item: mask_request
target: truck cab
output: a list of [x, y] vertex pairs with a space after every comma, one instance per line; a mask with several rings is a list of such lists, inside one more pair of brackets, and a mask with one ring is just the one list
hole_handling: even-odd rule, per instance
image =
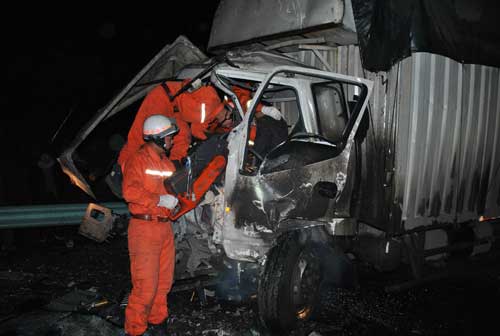
[[[202, 275], [217, 276], [224, 272], [223, 267], [229, 263], [236, 265], [238, 278], [245, 272], [250, 275], [258, 293], [261, 319], [270, 330], [286, 330], [312, 315], [319, 293], [321, 283], [325, 280], [325, 260], [321, 255], [331, 247], [332, 239], [342, 225], [352, 228], [351, 214], [352, 198], [356, 190], [356, 143], [362, 140], [357, 134], [363, 119], [372, 88], [372, 81], [317, 69], [275, 52], [265, 51], [231, 51], [221, 57], [186, 63], [175, 72], [174, 80], [198, 80], [207, 85], [215, 87], [220, 96], [234, 102], [233, 127], [228, 133], [218, 136], [226, 148], [226, 165], [221, 177], [211, 188], [211, 197], [200, 198], [195, 208], [175, 221], [177, 260], [175, 279], [180, 281]], [[92, 187], [72, 159], [76, 149], [96, 126], [127, 107], [127, 101], [137, 100], [159, 83], [167, 70], [156, 62], [136, 78], [86, 125], [59, 159], [63, 169], [75, 184], [93, 196]], [[258, 120], [257, 109], [259, 105], [274, 106], [281, 112], [281, 126], [287, 130], [278, 141], [266, 138], [275, 131]], [[252, 99], [244, 107], [233, 90], [238, 87], [251, 91]], [[340, 253], [327, 262], [342, 263], [346, 260]], [[163, 55], [171, 55], [178, 48], [174, 44]], [[192, 147], [191, 156], [204, 144]], [[183, 48], [188, 44], [188, 40], [181, 40]], [[255, 137], [251, 137], [252, 129], [256, 129]], [[256, 143], [268, 145], [259, 148]]]

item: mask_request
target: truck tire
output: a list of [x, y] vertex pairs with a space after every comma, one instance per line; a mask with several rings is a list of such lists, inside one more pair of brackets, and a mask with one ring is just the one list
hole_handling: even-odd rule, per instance
[[321, 260], [319, 256], [317, 246], [303, 237], [299, 232], [291, 232], [282, 237], [277, 245], [272, 248], [263, 267], [259, 278], [258, 293], [258, 304], [260, 320], [264, 327], [273, 333], [282, 334], [294, 329], [298, 323], [308, 320], [313, 314], [315, 308], [318, 304], [321, 284], [323, 279], [323, 269]]

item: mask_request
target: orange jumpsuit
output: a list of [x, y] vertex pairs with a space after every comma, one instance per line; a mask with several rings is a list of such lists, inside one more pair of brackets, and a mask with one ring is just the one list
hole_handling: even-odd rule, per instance
[[[243, 109], [243, 112], [246, 113], [247, 111], [247, 104], [250, 99], [252, 99], [250, 91], [237, 86], [233, 86], [232, 89], [233, 91], [236, 95]], [[256, 127], [253, 123], [250, 127], [249, 140], [250, 140], [254, 141], [256, 137], [256, 131], [257, 133]], [[256, 108], [256, 112], [260, 113], [263, 107], [262, 103], [259, 103]]]
[[[191, 133], [199, 139], [205, 140], [207, 137], [204, 133], [228, 133], [232, 128], [222, 127], [216, 119], [217, 114], [224, 108], [224, 104], [219, 99], [216, 92], [212, 87], [209, 86], [205, 88], [206, 92], [201, 95], [207, 104], [207, 109], [203, 115], [199, 106], [195, 106], [198, 102], [193, 101], [190, 107], [181, 109], [181, 114], [183, 119], [191, 124]], [[250, 90], [244, 89], [234, 85], [232, 88], [239, 100], [245, 112], [246, 112], [247, 103], [252, 98]], [[257, 112], [261, 112], [263, 104], [257, 104]]]
[[158, 207], [159, 196], [167, 193], [163, 185], [164, 178], [175, 171], [175, 166], [164, 154], [160, 155], [154, 151], [153, 144], [147, 143], [129, 158], [123, 173], [123, 193], [131, 214], [146, 214], [154, 216], [154, 220], [148, 221], [131, 217], [128, 232], [128, 246], [130, 258], [131, 276], [133, 288], [129, 298], [125, 314], [125, 331], [131, 335], [141, 335], [146, 331], [148, 323], [155, 324], [161, 324], [168, 316], [167, 295], [172, 287], [175, 261], [175, 254], [174, 237], [170, 221], [158, 221], [156, 216], [169, 217], [170, 211], [163, 207]]
[[[232, 89], [238, 98], [243, 109], [245, 114], [247, 111], [247, 104], [250, 99], [252, 99], [250, 91], [237, 86], [233, 86]], [[250, 126], [249, 140], [254, 141], [255, 141], [257, 133], [257, 129], [255, 123]], [[262, 111], [263, 104], [259, 103], [256, 108], [256, 112], [259, 113]]]
[[[236, 95], [239, 100], [242, 107], [244, 111], [244, 113], [246, 113], [247, 105], [248, 101], [253, 98], [251, 96], [251, 91], [237, 86], [233, 86], [232, 89], [233, 91]], [[261, 112], [263, 106], [260, 102], [257, 106], [256, 110], [257, 112]]]
[[182, 98], [179, 102], [179, 108], [182, 119], [190, 124], [191, 128], [191, 134], [197, 138], [204, 140], [207, 138], [205, 134], [209, 124], [213, 122], [217, 114], [224, 109], [224, 104], [219, 97], [215, 89], [209, 85], [205, 85], [200, 88], [189, 95]]
[[[150, 116], [156, 114], [162, 114], [168, 117], [175, 117], [179, 129], [179, 133], [173, 137], [173, 145], [170, 151], [170, 160], [179, 160], [186, 156], [191, 142], [191, 133], [188, 124], [181, 118], [179, 113], [175, 111], [175, 105], [186, 93], [182, 94], [175, 99], [173, 103], [171, 103], [163, 87], [159, 85], [150, 91], [143, 101], [139, 109], [128, 134], [127, 142], [121, 150], [119, 155], [118, 162], [123, 172], [125, 163], [132, 154], [139, 149], [144, 142], [143, 138], [142, 129], [144, 121]], [[183, 84], [180, 82], [166, 82], [172, 93], [177, 92]]]

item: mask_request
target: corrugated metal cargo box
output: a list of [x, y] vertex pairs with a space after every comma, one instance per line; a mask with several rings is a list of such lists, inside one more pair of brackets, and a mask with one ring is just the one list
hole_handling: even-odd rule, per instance
[[458, 223], [476, 219], [483, 215], [489, 217], [500, 217], [500, 69], [477, 65], [464, 65], [446, 57], [427, 53], [416, 53], [397, 64], [388, 72], [371, 73], [364, 70], [359, 57], [359, 49], [355, 46], [344, 46], [322, 50], [307, 50], [288, 54], [310, 65], [344, 74], [372, 79], [375, 85], [370, 104], [370, 128], [362, 147], [363, 176], [359, 218], [382, 229], [397, 231], [435, 223]]

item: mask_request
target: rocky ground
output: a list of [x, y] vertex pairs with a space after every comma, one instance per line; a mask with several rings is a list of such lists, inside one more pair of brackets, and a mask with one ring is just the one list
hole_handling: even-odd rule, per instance
[[[123, 317], [123, 300], [130, 287], [128, 257], [125, 236], [116, 237], [105, 243], [97, 243], [77, 234], [75, 226], [66, 228], [18, 229], [8, 244], [4, 244], [0, 261], [0, 335], [118, 335], [122, 329]], [[361, 288], [354, 290], [328, 290], [323, 293], [319, 312], [315, 318], [294, 331], [291, 335], [455, 335], [496, 334], [500, 332], [497, 316], [497, 304], [500, 298], [500, 271], [497, 263], [483, 272], [466, 272], [464, 276], [443, 280], [408, 290], [389, 294], [384, 291], [381, 281], [369, 275], [361, 274]], [[255, 299], [251, 298], [242, 302], [227, 301], [214, 296], [211, 287], [201, 291], [192, 290], [176, 291], [168, 295], [171, 312], [169, 327], [171, 335], [268, 335], [259, 326]]]

